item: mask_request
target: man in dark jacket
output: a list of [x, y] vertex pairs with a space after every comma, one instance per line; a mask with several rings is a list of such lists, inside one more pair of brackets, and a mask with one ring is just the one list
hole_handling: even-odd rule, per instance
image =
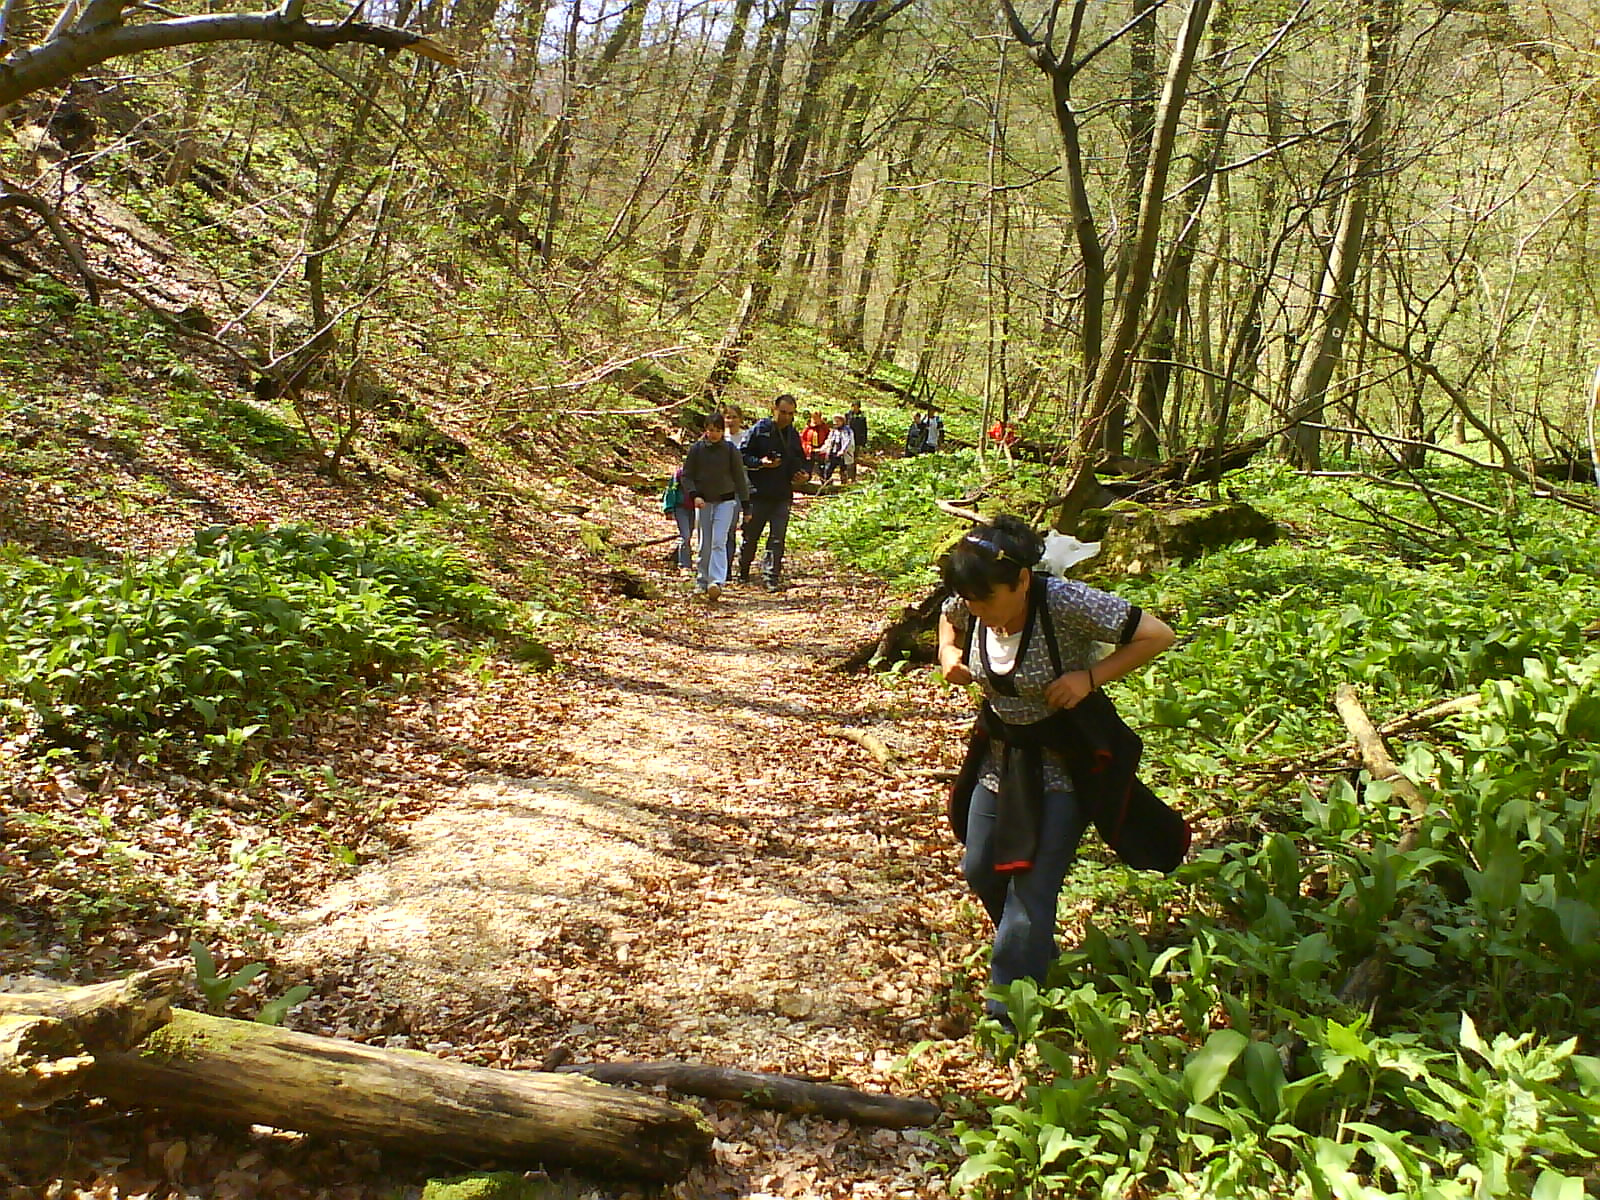
[[793, 423], [798, 401], [790, 394], [781, 394], [773, 400], [772, 416], [756, 421], [744, 446], [744, 457], [752, 492], [750, 517], [745, 527], [740, 551], [739, 578], [747, 582], [761, 532], [766, 529], [767, 543], [762, 563], [763, 582], [768, 591], [780, 590], [784, 548], [795, 483], [808, 476], [806, 459]]
[[[859, 400], [855, 400], [847, 416], [847, 423], [853, 434], [857, 459], [867, 451], [868, 425]], [[846, 465], [845, 480], [851, 483], [855, 482], [856, 472], [855, 461]]]

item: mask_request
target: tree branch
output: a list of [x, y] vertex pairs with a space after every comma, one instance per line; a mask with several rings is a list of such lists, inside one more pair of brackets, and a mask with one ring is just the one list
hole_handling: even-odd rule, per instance
[[228, 41], [255, 41], [326, 49], [339, 44], [367, 44], [391, 51], [409, 50], [449, 66], [459, 65], [454, 55], [440, 44], [420, 34], [390, 26], [364, 22], [289, 20], [278, 12], [205, 14], [139, 24], [103, 26], [99, 29], [59, 34], [32, 48], [21, 50], [0, 61], [0, 108], [39, 90], [59, 85], [84, 70], [117, 57], [176, 46]]
[[66, 229], [55, 210], [43, 199], [28, 193], [15, 191], [0, 191], [0, 210], [12, 207], [23, 207], [36, 214], [50, 230], [82, 279], [91, 302], [98, 305], [101, 300], [95, 277], [80, 247]]

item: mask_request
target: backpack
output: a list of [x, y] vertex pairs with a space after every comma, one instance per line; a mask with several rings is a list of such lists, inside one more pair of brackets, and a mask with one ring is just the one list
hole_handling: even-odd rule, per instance
[[671, 515], [682, 503], [681, 478], [681, 471], [674, 474], [664, 492], [661, 501], [663, 514]]

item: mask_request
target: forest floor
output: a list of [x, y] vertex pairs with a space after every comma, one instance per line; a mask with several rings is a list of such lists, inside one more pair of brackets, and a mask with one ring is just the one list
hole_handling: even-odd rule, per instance
[[[543, 1053], [564, 1042], [578, 1061], [674, 1059], [830, 1079], [863, 1088], [943, 1096], [949, 1068], [977, 1069], [947, 989], [972, 949], [971, 931], [958, 931], [955, 855], [943, 828], [939, 783], [882, 767], [838, 730], [871, 729], [912, 767], [928, 767], [959, 744], [958, 716], [942, 713], [895, 719], [893, 694], [838, 674], [829, 664], [869, 632], [877, 589], [797, 554], [800, 576], [781, 594], [735, 584], [714, 608], [683, 596], [688, 574], [667, 583], [670, 599], [593, 639], [563, 673], [585, 704], [565, 716], [553, 765], [543, 776], [482, 775], [410, 828], [406, 849], [329, 892], [295, 921], [284, 958], [381, 992], [424, 1030], [519, 1014], [508, 1056]], [[949, 1158], [925, 1132], [873, 1131], [726, 1105], [708, 1109], [719, 1133], [715, 1161], [671, 1193], [686, 1196], [906, 1196], [930, 1192], [929, 1165]], [[907, 1063], [907, 1050], [925, 1039], [943, 1048]]]
[[[96, 809], [167, 876], [201, 878], [213, 913], [255, 914], [280, 931], [256, 948], [234, 947], [228, 963], [266, 959], [276, 989], [303, 980], [314, 992], [286, 1022], [299, 1029], [510, 1069], [536, 1069], [559, 1044], [578, 1062], [669, 1059], [800, 1075], [940, 1102], [948, 1116], [932, 1131], [879, 1130], [696, 1099], [717, 1133], [712, 1160], [663, 1194], [676, 1197], [915, 1197], [945, 1194], [951, 1118], [976, 1112], [979, 1093], [1010, 1093], [1014, 1077], [982, 1056], [970, 1035], [987, 931], [960, 888], [957, 850], [944, 823], [942, 775], [957, 763], [970, 710], [964, 695], [934, 691], [919, 677], [840, 674], [835, 663], [879, 625], [889, 602], [881, 586], [820, 556], [791, 549], [787, 591], [734, 584], [714, 607], [691, 597], [688, 581], [655, 546], [629, 567], [655, 598], [604, 604], [563, 650], [557, 671], [534, 671], [499, 654], [479, 656], [369, 715], [332, 713], [274, 754], [273, 770], [251, 789], [107, 772], [97, 787], [62, 774], [11, 780], [13, 811], [59, 822], [69, 810]], [[62, 1106], [0, 1135], [0, 1196], [405, 1198], [451, 1167], [265, 1131], [200, 1131], [154, 1114], [116, 1114], [94, 1103]], [[105, 977], [154, 958], [183, 956], [183, 927], [118, 923], [66, 950], [77, 978]], [[589, 514], [617, 545], [661, 529], [660, 514], [619, 492]], [[35, 878], [32, 905], [69, 892], [64, 870], [103, 871], [113, 836], [73, 846], [52, 876]], [[253, 878], [218, 861], [217, 847], [260, 842], [265, 828], [286, 847]], [[7, 955], [4, 969], [59, 974], [62, 947], [23, 911], [36, 956]], [[306, 830], [360, 847], [359, 867], [309, 854]], [[632, 1195], [622, 1186], [567, 1177], [561, 1194], [596, 1199]], [[844, 731], [869, 731], [897, 755], [883, 766]], [[344, 796], [305, 783], [319, 770], [356, 788]], [[522, 537], [550, 545], [553, 529], [525, 527]]]

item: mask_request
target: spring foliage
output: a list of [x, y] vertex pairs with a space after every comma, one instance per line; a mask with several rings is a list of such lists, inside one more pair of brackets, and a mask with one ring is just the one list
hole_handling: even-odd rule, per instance
[[485, 631], [502, 623], [503, 605], [453, 555], [418, 543], [372, 536], [346, 537], [299, 526], [270, 529], [215, 527], [198, 532], [192, 545], [151, 560], [113, 564], [74, 559], [55, 564], [13, 554], [0, 561], [0, 668], [6, 702], [14, 715], [31, 715], [50, 742], [97, 743], [112, 753], [177, 747], [206, 760], [220, 751], [236, 751], [256, 735], [280, 732], [306, 710], [346, 701], [362, 690], [436, 665], [445, 653], [444, 626]]

